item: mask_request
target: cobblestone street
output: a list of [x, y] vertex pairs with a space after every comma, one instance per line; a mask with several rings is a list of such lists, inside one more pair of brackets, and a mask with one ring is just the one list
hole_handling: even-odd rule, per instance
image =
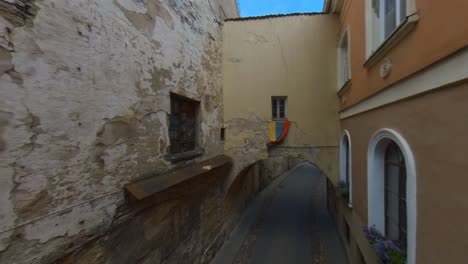
[[[340, 241], [331, 218], [326, 209], [326, 194], [325, 179], [316, 167], [306, 164], [295, 168], [281, 181], [273, 191], [271, 197], [265, 201], [258, 218], [235, 256], [235, 260], [229, 258], [227, 253], [225, 258], [217, 255], [217, 262], [222, 263], [319, 263], [342, 264], [348, 263], [345, 256], [345, 252]], [[222, 249], [219, 254], [224, 254]]]

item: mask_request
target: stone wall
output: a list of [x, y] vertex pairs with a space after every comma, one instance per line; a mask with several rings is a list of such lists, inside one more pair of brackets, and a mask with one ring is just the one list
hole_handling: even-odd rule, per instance
[[[202, 262], [203, 250], [217, 237], [219, 216], [210, 212], [222, 208], [220, 190], [177, 186], [185, 196], [137, 211], [141, 205], [128, 204], [122, 188], [126, 184], [163, 173], [186, 163], [173, 164], [165, 160], [169, 139], [168, 131], [169, 97], [172, 92], [200, 101], [201, 121], [198, 142], [205, 153], [192, 162], [204, 160], [224, 152], [219, 135], [223, 120], [222, 110], [221, 33], [223, 18], [238, 16], [237, 4], [232, 0], [182, 1], [169, 0], [0, 0], [0, 263], [49, 263], [76, 252], [62, 261], [75, 262], [82, 257], [88, 263], [145, 263], [146, 259], [152, 263], [170, 262], [180, 245], [196, 245], [185, 260], [191, 263]], [[189, 186], [206, 185], [201, 180]], [[220, 178], [229, 173], [217, 173]], [[159, 201], [164, 195], [152, 199]]]
[[110, 264], [143, 263], [209, 263], [217, 250], [221, 246], [224, 239], [223, 224], [224, 216], [223, 212], [224, 198], [222, 183], [224, 178], [219, 176], [229, 173], [230, 167], [225, 166], [168, 189], [154, 196], [149, 197], [141, 201], [130, 201], [119, 208], [118, 213], [114, 219], [114, 226], [112, 231], [85, 244], [78, 250], [64, 258], [60, 259], [57, 263], [106, 263]]
[[224, 231], [228, 236], [234, 228], [237, 223], [237, 221], [241, 216], [244, 210], [244, 209], [248, 207], [250, 201], [255, 198], [256, 194], [261, 191], [260, 186], [260, 179], [261, 175], [259, 171], [259, 164], [257, 163], [243, 169], [237, 176], [235, 181], [231, 185], [226, 194], [224, 206]]

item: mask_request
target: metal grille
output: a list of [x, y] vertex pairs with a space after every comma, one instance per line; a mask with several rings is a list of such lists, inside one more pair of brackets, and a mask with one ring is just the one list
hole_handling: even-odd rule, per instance
[[272, 118], [275, 119], [286, 119], [286, 97], [272, 97]]
[[169, 135], [171, 144], [170, 149], [170, 154], [177, 154], [195, 150], [196, 144], [197, 111], [199, 106], [199, 102], [191, 100], [190, 99], [175, 95], [171, 95], [171, 109], [170, 122]]

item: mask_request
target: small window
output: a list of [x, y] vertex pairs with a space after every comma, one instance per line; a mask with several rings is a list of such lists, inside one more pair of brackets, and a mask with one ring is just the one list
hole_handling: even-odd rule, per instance
[[283, 120], [287, 119], [286, 113], [287, 109], [287, 97], [272, 97], [272, 119], [275, 120]]
[[339, 89], [343, 87], [351, 78], [350, 70], [349, 49], [349, 35], [348, 31], [346, 31], [341, 40], [339, 48], [339, 55], [338, 53], [339, 61]]
[[199, 102], [182, 96], [171, 93], [171, 110], [169, 130], [170, 144], [170, 155], [183, 153], [195, 150], [196, 146], [197, 129], [198, 125], [197, 118], [199, 106]]
[[225, 141], [225, 128], [221, 128], [220, 135], [220, 137], [221, 141]]

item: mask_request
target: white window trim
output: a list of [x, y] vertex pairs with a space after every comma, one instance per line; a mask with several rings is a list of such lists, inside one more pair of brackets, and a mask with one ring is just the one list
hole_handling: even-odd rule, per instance
[[[343, 32], [340, 38], [338, 45], [337, 53], [338, 63], [337, 65], [339, 66], [338, 71], [339, 75], [338, 82], [338, 90], [340, 90], [347, 82], [351, 80], [351, 52], [350, 54], [351, 48], [351, 43], [350, 30], [348, 25], [345, 30]], [[344, 79], [343, 66], [342, 67], [343, 62], [342, 53], [342, 46], [345, 39], [346, 36], [347, 44], [347, 60], [346, 62], [348, 66], [347, 68], [348, 72], [348, 77], [345, 81]]]
[[[287, 96], [272, 96], [272, 104], [274, 99], [276, 102], [277, 100], [276, 105], [277, 105], [276, 112], [277, 117], [275, 118], [273, 115], [272, 118], [274, 120], [287, 120], [288, 118], [287, 111], [288, 103]], [[280, 118], [280, 113], [279, 100], [284, 100], [284, 106], [285, 104], [284, 111], [284, 118]], [[273, 108], [273, 105], [272, 106]]]
[[417, 222], [417, 200], [416, 191], [417, 193], [416, 169], [415, 160], [410, 147], [405, 139], [398, 133], [391, 129], [383, 129], [376, 132], [369, 143], [368, 154], [368, 169], [367, 173], [368, 181], [368, 224], [375, 227], [383, 234], [385, 233], [384, 196], [384, 160], [385, 152], [384, 150], [386, 146], [385, 141], [388, 140], [394, 141], [400, 148], [403, 154], [407, 171], [407, 188], [406, 192], [407, 206], [407, 264], [416, 264], [416, 244]]
[[[366, 26], [366, 58], [370, 58], [374, 52], [378, 50], [380, 46], [384, 44], [388, 37], [390, 37], [392, 34], [385, 38], [385, 14], [384, 5], [386, 0], [379, 0], [380, 10], [379, 9], [380, 25], [372, 25], [372, 0], [366, 0], [365, 14]], [[404, 21], [406, 17], [416, 12], [415, 4], [415, 0], [396, 0], [396, 11], [397, 21], [396, 26], [394, 30], [397, 30]], [[373, 27], [379, 26], [380, 37], [379, 35], [380, 43], [377, 47], [373, 47]], [[401, 5], [402, 1], [405, 1], [406, 7], [406, 13], [401, 15]]]
[[347, 137], [348, 141], [348, 161], [349, 183], [349, 202], [348, 206], [352, 208], [352, 149], [351, 138], [350, 134], [348, 130], [345, 130], [341, 138], [340, 143], [340, 181], [344, 182], [345, 180], [346, 182], [346, 153], [344, 147], [345, 146], [344, 141]]
[[[386, 20], [387, 22], [385, 15], [385, 1], [389, 1], [387, 0], [379, 0], [380, 2], [380, 11], [379, 9], [380, 15], [380, 37], [381, 45], [390, 35], [391, 37], [391, 32], [386, 38], [385, 26]], [[403, 21], [402, 17], [406, 17], [406, 14], [401, 14], [401, 2], [406, 0], [395, 0], [396, 16], [396, 25], [394, 29], [392, 30], [394, 31], [401, 25]]]

